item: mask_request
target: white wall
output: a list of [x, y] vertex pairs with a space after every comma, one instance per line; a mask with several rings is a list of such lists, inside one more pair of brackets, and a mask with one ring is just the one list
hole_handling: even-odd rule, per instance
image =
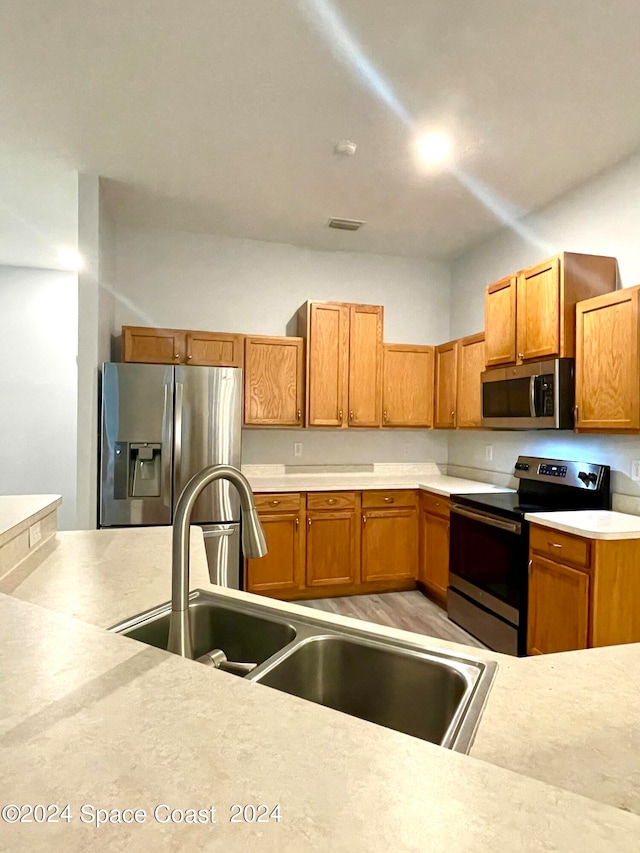
[[[562, 250], [614, 256], [618, 258], [622, 285], [631, 286], [640, 282], [640, 243], [638, 239], [638, 224], [640, 220], [640, 155], [591, 180], [520, 224], [527, 237], [506, 228], [489, 240], [459, 258], [452, 266], [452, 301], [451, 326], [452, 338], [471, 333], [484, 325], [484, 289], [487, 284]], [[570, 433], [461, 432], [449, 435], [449, 464], [470, 466], [491, 471], [510, 472], [519, 452], [535, 455], [557, 456], [609, 464], [614, 468], [613, 487], [615, 491], [640, 497], [640, 484], [630, 481], [631, 459], [640, 459], [640, 436], [580, 436]], [[493, 462], [485, 462], [485, 444], [494, 445]]]
[[66, 248], [72, 250], [77, 249], [77, 172], [57, 163], [14, 153], [0, 152], [0, 264], [56, 269], [67, 268], [61, 258], [61, 249]]
[[[116, 325], [129, 324], [230, 331], [271, 335], [296, 334], [291, 318], [306, 299], [335, 300], [385, 305], [384, 335], [387, 342], [438, 343], [448, 340], [450, 303], [449, 272], [447, 264], [395, 257], [307, 250], [289, 245], [180, 232], [133, 229], [119, 224], [116, 229]], [[303, 464], [386, 461], [445, 461], [447, 436], [423, 431], [364, 431], [342, 432], [245, 430], [243, 461], [293, 463], [292, 441], [303, 440]]]
[[77, 277], [75, 273], [36, 269], [0, 266], [0, 336], [5, 356], [0, 362], [1, 415], [0, 420], [0, 494], [62, 493], [63, 503], [59, 511], [59, 527], [66, 529], [75, 527], [76, 467], [76, 421]]

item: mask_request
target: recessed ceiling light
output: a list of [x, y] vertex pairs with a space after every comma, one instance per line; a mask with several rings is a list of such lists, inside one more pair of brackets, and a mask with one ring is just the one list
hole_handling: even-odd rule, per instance
[[416, 149], [419, 160], [424, 165], [432, 167], [446, 164], [451, 159], [452, 149], [452, 141], [445, 133], [433, 131], [425, 134], [418, 138], [416, 145]]

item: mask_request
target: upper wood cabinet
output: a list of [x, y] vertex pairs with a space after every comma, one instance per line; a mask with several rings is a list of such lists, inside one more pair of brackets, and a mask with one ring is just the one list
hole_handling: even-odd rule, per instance
[[123, 326], [122, 331], [123, 344], [122, 349], [122, 358], [124, 362], [179, 364], [231, 367], [243, 367], [243, 336], [234, 334], [143, 327]]
[[302, 426], [304, 407], [304, 342], [302, 338], [286, 337], [246, 337], [245, 343], [244, 410], [244, 421], [246, 425], [281, 426]]
[[516, 291], [517, 283], [516, 276], [511, 276], [503, 279], [487, 287], [485, 301], [485, 339], [486, 367], [516, 362]]
[[186, 359], [186, 333], [180, 330], [142, 327], [122, 326], [122, 358], [124, 362], [156, 363], [163, 364], [175, 364], [184, 363]]
[[580, 430], [633, 431], [640, 429], [640, 377], [639, 350], [640, 320], [639, 305], [640, 287], [632, 287], [577, 303], [576, 316], [576, 394], [575, 429]]
[[487, 367], [505, 364], [521, 363], [529, 360], [553, 357], [575, 357], [575, 306], [578, 301], [615, 290], [617, 283], [617, 263], [615, 258], [564, 252], [487, 287], [485, 303], [486, 363]]
[[484, 332], [458, 340], [458, 356], [456, 414], [456, 427], [461, 428], [477, 428], [481, 426], [481, 375], [485, 366], [485, 337]]
[[383, 307], [337, 303], [308, 302], [300, 310], [298, 317], [299, 332], [307, 341], [307, 426], [370, 427], [379, 426], [381, 421], [382, 347]]
[[238, 334], [208, 332], [188, 331], [186, 335], [186, 360], [188, 364], [206, 366], [243, 367], [243, 336]]
[[458, 362], [458, 341], [453, 341], [435, 347], [435, 393], [434, 428], [456, 428], [456, 405]]
[[383, 344], [383, 405], [382, 424], [386, 427], [431, 427], [433, 423], [434, 355], [434, 347], [399, 344]]
[[485, 346], [484, 341], [484, 333], [478, 333], [435, 347], [435, 389], [434, 428], [478, 428], [481, 424], [481, 374], [484, 369]]

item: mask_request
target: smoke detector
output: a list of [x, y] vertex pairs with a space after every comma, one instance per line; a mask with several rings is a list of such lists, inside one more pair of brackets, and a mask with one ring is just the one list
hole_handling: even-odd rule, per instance
[[357, 147], [356, 143], [350, 140], [340, 140], [334, 147], [334, 154], [341, 156], [353, 156], [356, 152]]
[[330, 218], [328, 222], [328, 227], [341, 230], [356, 231], [366, 224], [364, 221], [358, 220], [338, 218]]

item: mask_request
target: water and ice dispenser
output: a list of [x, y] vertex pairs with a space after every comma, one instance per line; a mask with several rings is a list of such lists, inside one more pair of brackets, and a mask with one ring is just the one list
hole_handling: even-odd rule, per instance
[[115, 451], [114, 490], [116, 499], [123, 500], [134, 498], [162, 497], [162, 443], [138, 442], [134, 443], [118, 442]]

